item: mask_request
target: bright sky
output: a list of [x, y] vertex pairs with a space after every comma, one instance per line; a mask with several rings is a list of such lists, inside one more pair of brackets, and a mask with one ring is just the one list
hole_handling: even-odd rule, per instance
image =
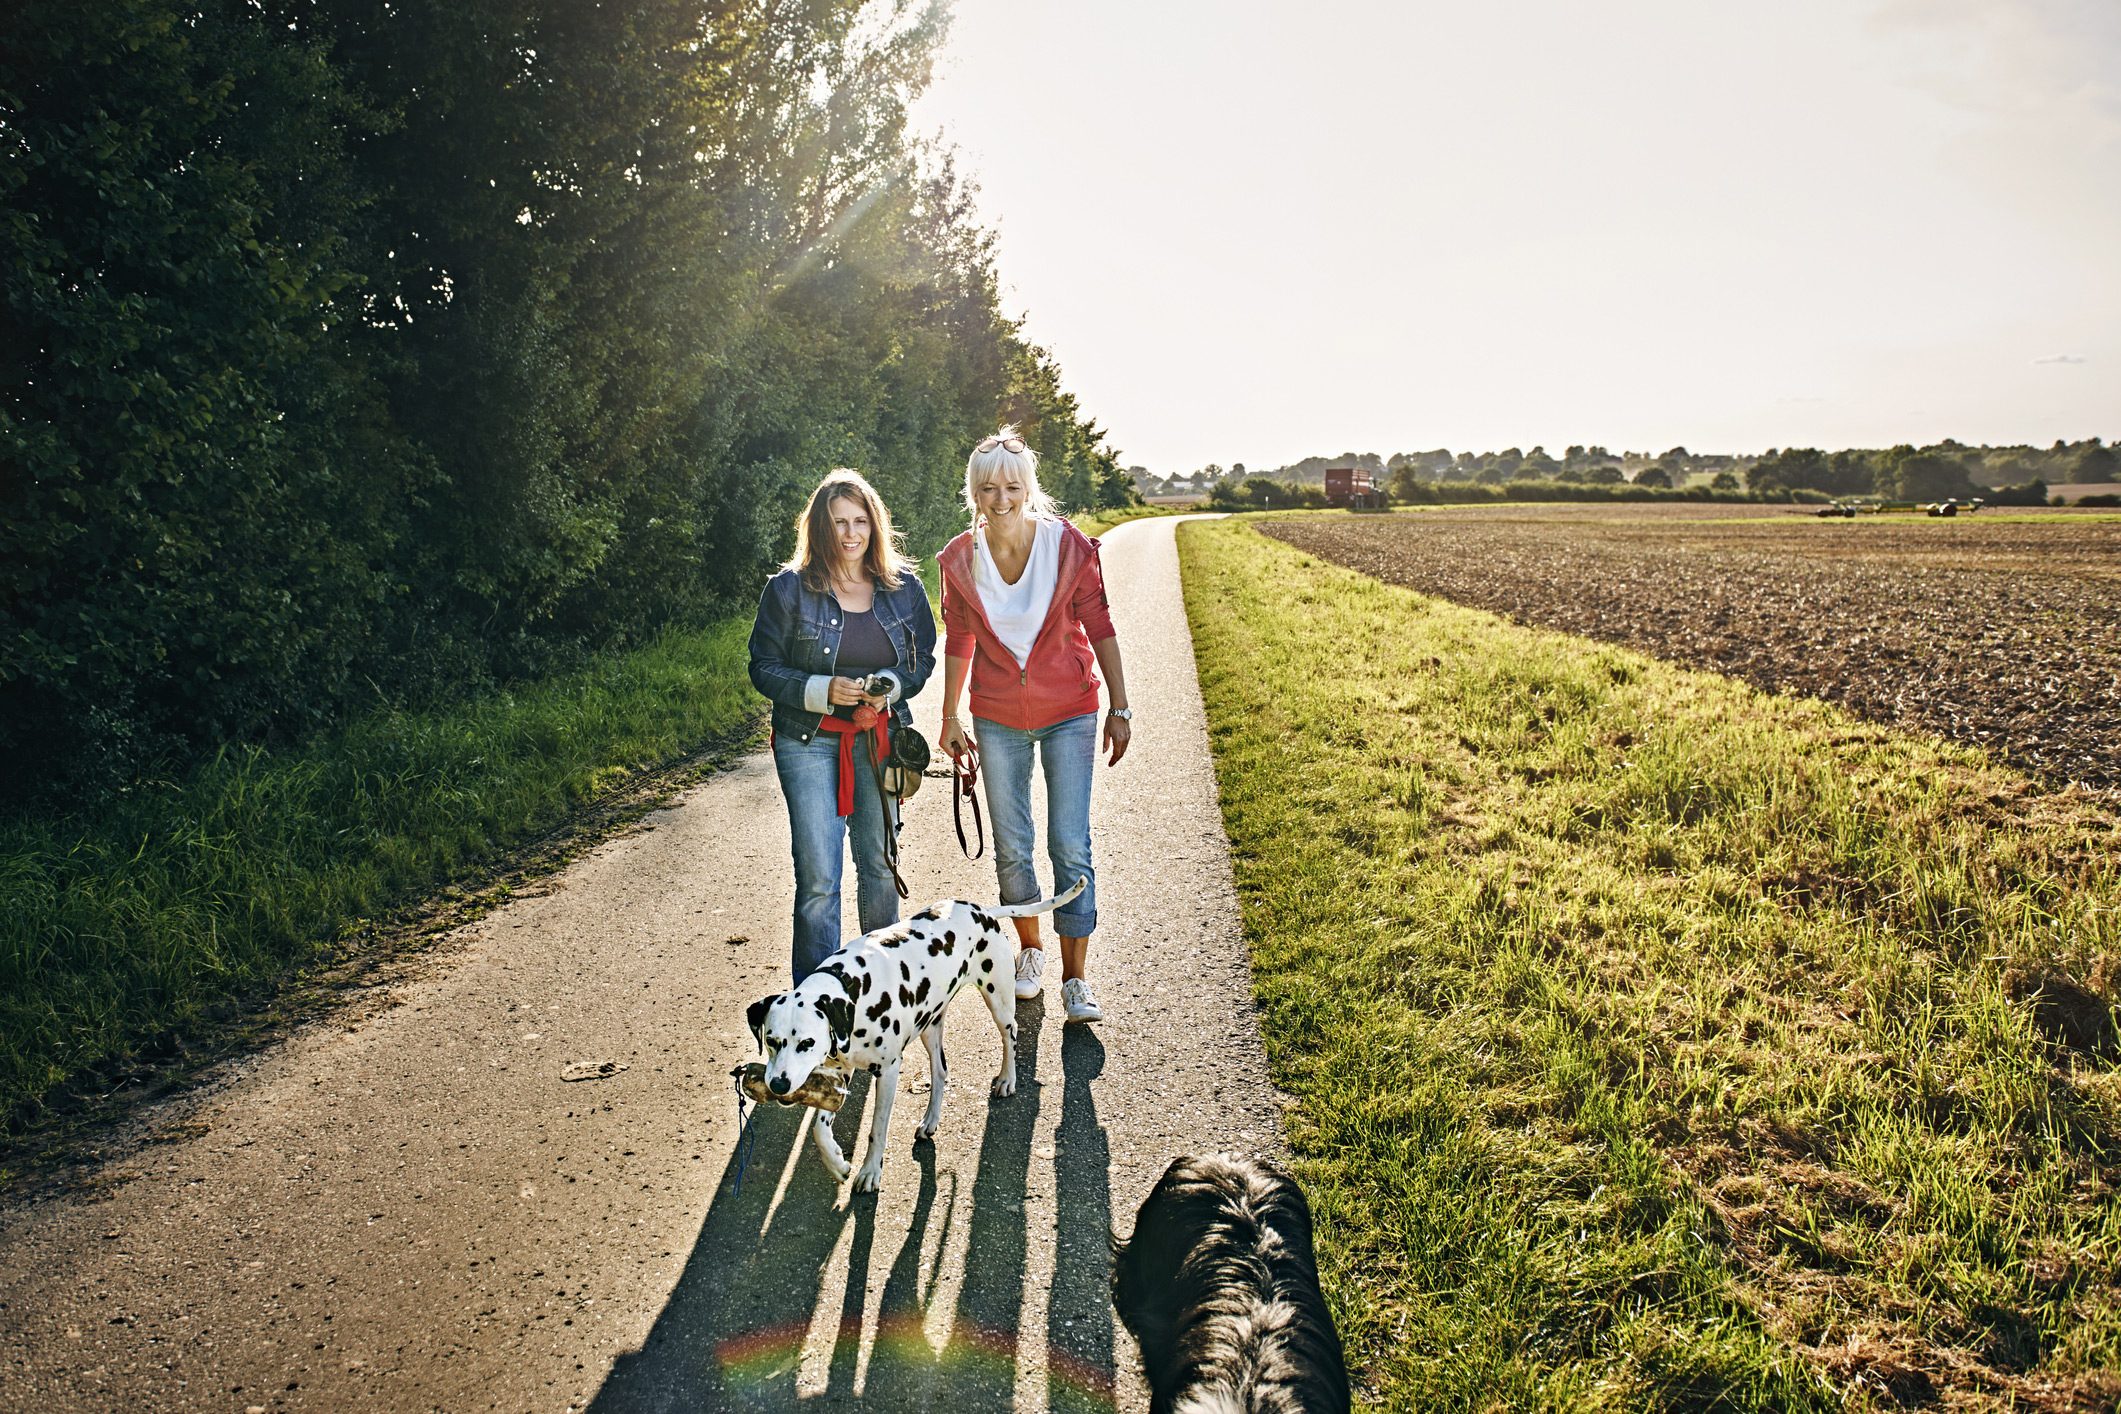
[[2121, 4], [2114, 0], [1793, 0], [1743, 7], [1690, 0], [1399, 0], [956, 0], [953, 32], [914, 126], [956, 144], [998, 238], [1005, 310], [1020, 313], [1127, 462], [1168, 474], [1212, 462], [1270, 468], [1310, 454], [1602, 444], [1610, 449], [1732, 451], [1959, 440], [2004, 443], [2121, 436]]

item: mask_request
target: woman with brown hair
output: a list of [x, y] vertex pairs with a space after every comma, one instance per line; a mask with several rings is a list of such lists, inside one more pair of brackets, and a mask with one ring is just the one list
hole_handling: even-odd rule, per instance
[[836, 468], [822, 480], [797, 523], [795, 554], [764, 586], [749, 644], [751, 682], [772, 701], [772, 750], [789, 817], [796, 886], [791, 971], [798, 982], [840, 945], [842, 868], [850, 835], [856, 869], [860, 926], [865, 932], [897, 921], [899, 901], [889, 847], [898, 824], [892, 801], [879, 790], [876, 766], [887, 757], [891, 730], [912, 727], [908, 700], [924, 687], [934, 668], [935, 621], [914, 564], [902, 551], [888, 511], [872, 486], [856, 471]]

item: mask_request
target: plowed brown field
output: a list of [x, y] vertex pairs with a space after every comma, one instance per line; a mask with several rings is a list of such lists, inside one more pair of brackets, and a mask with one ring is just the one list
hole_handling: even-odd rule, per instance
[[1260, 529], [1310, 553], [1398, 585], [1538, 626], [1622, 644], [1684, 665], [1726, 673], [1769, 691], [1821, 696], [1867, 718], [1990, 749], [2052, 782], [2076, 781], [2100, 791], [2121, 792], [2121, 520], [2099, 516], [1816, 519], [1781, 508], [1504, 506], [1263, 522]]

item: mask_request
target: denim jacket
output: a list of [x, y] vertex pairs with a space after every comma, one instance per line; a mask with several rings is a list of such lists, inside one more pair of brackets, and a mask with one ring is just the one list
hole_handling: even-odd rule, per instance
[[[763, 591], [749, 642], [749, 679], [772, 702], [772, 730], [808, 741], [817, 732], [820, 718], [831, 709], [826, 696], [830, 678], [836, 675], [844, 612], [831, 594], [807, 589], [794, 570], [782, 570], [769, 579]], [[917, 576], [908, 573], [896, 590], [877, 585], [873, 605], [877, 620], [896, 650], [896, 666], [881, 670], [895, 677], [899, 685], [890, 697], [894, 725], [911, 726], [913, 717], [906, 701], [921, 692], [935, 667], [936, 625], [925, 590]]]

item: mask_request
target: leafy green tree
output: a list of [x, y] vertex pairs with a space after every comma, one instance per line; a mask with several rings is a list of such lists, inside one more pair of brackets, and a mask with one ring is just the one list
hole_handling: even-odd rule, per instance
[[1753, 490], [1767, 492], [1807, 489], [1838, 495], [1867, 494], [1873, 490], [1875, 477], [1868, 456], [1859, 452], [1839, 452], [1829, 455], [1817, 449], [1794, 448], [1769, 452], [1746, 471], [1746, 482]]
[[1901, 500], [1920, 501], [1972, 496], [1976, 491], [1963, 464], [1955, 458], [1903, 444], [1887, 451], [1879, 458], [1878, 485], [1880, 492]]
[[337, 347], [360, 299], [362, 192], [349, 180], [348, 145], [374, 133], [379, 120], [333, 69], [325, 42], [285, 14], [248, 4], [181, 5], [145, 0], [87, 6], [32, 0], [0, 17], [0, 131], [9, 150], [0, 167], [0, 315], [0, 562], [6, 565], [0, 644], [0, 754], [28, 766], [12, 784], [66, 762], [106, 785], [189, 737], [236, 737], [311, 725], [351, 678], [396, 590], [387, 563], [427, 478], [422, 462], [392, 433], [370, 368]]
[[918, 550], [963, 525], [958, 469], [972, 438], [1013, 416], [1045, 455], [1055, 491], [1072, 505], [1123, 504], [1133, 484], [1046, 354], [998, 313], [991, 241], [949, 159], [905, 138], [905, 109], [926, 78], [943, 21], [938, 7], [823, 0], [754, 8], [633, 0], [562, 6], [521, 0], [107, 0], [89, 7], [30, 0], [0, 11], [0, 430], [8, 460], [0, 482], [0, 754], [33, 764], [7, 781], [117, 785], [153, 757], [302, 733], [373, 700], [434, 701], [749, 602], [765, 569], [785, 554], [796, 503], [826, 467], [855, 464], [877, 480]]
[[2100, 483], [2113, 481], [2121, 467], [2121, 461], [2112, 448], [2101, 445], [2100, 440], [2094, 437], [2085, 448], [2075, 456], [2071, 469], [2075, 480], [2087, 483]]

